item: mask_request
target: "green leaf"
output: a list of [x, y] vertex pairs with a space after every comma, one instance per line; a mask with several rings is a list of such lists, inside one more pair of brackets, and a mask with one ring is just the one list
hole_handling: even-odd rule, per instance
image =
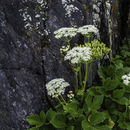
[[36, 125], [36, 127], [38, 127], [42, 126], [44, 122], [42, 121], [39, 115], [34, 115], [26, 117], [26, 119], [30, 125]]
[[124, 95], [125, 91], [124, 89], [117, 89], [113, 91], [113, 97], [116, 98], [120, 98]]
[[70, 114], [73, 118], [77, 117], [79, 114], [78, 107], [78, 103], [79, 105], [78, 101], [74, 100], [72, 100], [72, 102], [67, 104], [64, 106], [64, 110], [65, 112]]
[[105, 85], [103, 87], [105, 91], [109, 91], [113, 90], [118, 87], [119, 83], [119, 80], [115, 79], [117, 80], [112, 80], [109, 78], [107, 78], [103, 84]]
[[75, 127], [73, 126], [67, 126], [69, 127], [65, 130], [74, 130]]
[[51, 124], [56, 128], [65, 128], [66, 126], [66, 118], [64, 114], [62, 113], [55, 113], [55, 114], [51, 120], [50, 121]]
[[101, 106], [102, 102], [103, 104], [104, 95], [97, 95], [91, 96], [89, 93], [89, 92], [86, 94], [85, 101], [88, 107], [89, 112], [91, 110], [98, 110]]
[[96, 130], [113, 130], [107, 125], [102, 126], [96, 127]]
[[102, 79], [103, 82], [105, 79], [105, 75], [103, 71], [103, 67], [99, 67], [98, 72], [99, 77]]
[[78, 96], [82, 96], [84, 93], [84, 91], [82, 90], [78, 90], [77, 94]]
[[54, 111], [50, 108], [47, 112], [46, 115], [47, 120], [49, 121], [54, 117], [56, 112]]
[[93, 125], [96, 125], [101, 123], [105, 120], [109, 118], [109, 116], [108, 112], [104, 111], [103, 112], [99, 112], [93, 113], [88, 117], [88, 121]]
[[92, 130], [93, 128], [86, 119], [82, 121], [82, 126], [83, 130]]
[[44, 125], [46, 121], [46, 116], [44, 112], [45, 111], [41, 111], [40, 114], [41, 121], [42, 121]]
[[130, 86], [126, 86], [125, 84], [126, 93], [130, 93]]
[[27, 129], [29, 130], [39, 130], [39, 128], [33, 127], [31, 128]]
[[126, 125], [127, 130], [130, 130], [130, 122], [127, 122]]
[[125, 97], [121, 97], [120, 99], [116, 100], [117, 102], [118, 103], [122, 105], [128, 105], [129, 104], [129, 100]]

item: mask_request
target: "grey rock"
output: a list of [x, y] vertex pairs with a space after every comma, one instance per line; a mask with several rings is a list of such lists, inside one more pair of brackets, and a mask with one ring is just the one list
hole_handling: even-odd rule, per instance
[[[99, 28], [100, 32], [100, 39], [109, 46], [108, 18], [106, 14], [107, 12], [105, 5], [106, 0], [93, 1], [91, 0], [69, 0], [66, 2], [64, 2], [68, 0], [44, 0], [43, 4], [39, 4], [36, 0], [0, 0], [0, 130], [26, 130], [29, 126], [25, 119], [26, 116], [36, 113], [39, 113], [43, 108], [45, 112], [49, 107], [54, 105], [53, 101], [47, 95], [45, 87], [45, 84], [52, 79], [57, 78], [63, 78], [72, 85], [68, 88], [73, 90], [75, 85], [74, 74], [68, 62], [63, 60], [59, 50], [62, 45], [66, 45], [66, 43], [56, 39], [54, 36], [53, 32], [58, 29], [62, 27], [79, 27], [88, 24], [94, 24]], [[120, 38], [119, 28], [121, 20], [120, 10], [120, 6], [118, 6], [114, 15], [112, 10], [110, 16], [112, 23], [113, 39], [112, 38], [114, 55], [118, 49], [120, 45], [120, 40], [116, 40]], [[73, 46], [74, 43], [83, 43], [86, 39], [79, 35], [78, 34], [74, 40], [73, 38], [71, 45]], [[93, 70], [90, 77], [90, 84], [97, 74], [96, 72], [98, 67], [97, 62], [93, 66]], [[117, 0], [110, 1], [113, 9], [115, 3]], [[95, 19], [98, 15], [100, 19]], [[94, 9], [92, 8], [95, 3]], [[121, 3], [116, 3], [118, 5]]]

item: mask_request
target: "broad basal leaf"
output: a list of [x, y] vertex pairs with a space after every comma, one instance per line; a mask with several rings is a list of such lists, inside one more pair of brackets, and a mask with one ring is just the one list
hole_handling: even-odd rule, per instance
[[45, 122], [42, 121], [39, 115], [31, 115], [33, 116], [28, 116], [26, 119], [30, 125], [36, 125], [36, 127], [38, 127], [42, 126]]
[[51, 120], [50, 121], [51, 124], [56, 128], [65, 128], [66, 126], [66, 118], [64, 114], [62, 113], [55, 113], [55, 114]]
[[112, 80], [109, 78], [108, 78], [104, 81], [103, 86], [103, 87], [105, 91], [109, 91], [113, 90], [118, 87], [119, 81], [120, 80], [115, 79], [117, 80]]
[[108, 112], [104, 111], [103, 112], [99, 112], [93, 113], [88, 117], [88, 122], [93, 125], [96, 125], [101, 123], [105, 120], [109, 118], [109, 116]]
[[116, 98], [120, 98], [124, 95], [125, 91], [124, 89], [117, 89], [113, 91], [113, 97]]

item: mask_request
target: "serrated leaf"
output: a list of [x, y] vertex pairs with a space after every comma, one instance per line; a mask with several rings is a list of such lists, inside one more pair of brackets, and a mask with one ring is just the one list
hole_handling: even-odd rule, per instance
[[54, 111], [50, 108], [47, 112], [46, 115], [47, 120], [50, 121], [54, 116], [56, 112]]
[[43, 121], [42, 123], [41, 119], [39, 115], [34, 115], [26, 117], [26, 119], [30, 125], [36, 125], [36, 127], [39, 127], [43, 125]]
[[55, 113], [55, 114], [51, 120], [50, 121], [51, 124], [56, 128], [65, 128], [66, 126], [66, 118], [64, 114], [62, 113]]
[[41, 111], [40, 114], [41, 121], [42, 121], [44, 125], [46, 121], [46, 116], [44, 112], [45, 111]]
[[112, 80], [109, 78], [107, 78], [104, 82], [103, 84], [105, 85], [103, 87], [105, 91], [109, 91], [113, 90], [118, 87], [119, 83], [119, 80], [115, 79], [117, 80]]
[[88, 94], [90, 93], [87, 93], [85, 99], [86, 104], [87, 104], [89, 112], [91, 110], [98, 110], [101, 106], [102, 102], [103, 104], [104, 95], [96, 95], [92, 96]]
[[90, 124], [95, 125], [102, 123], [103, 121], [109, 118], [109, 116], [108, 112], [104, 111], [105, 112], [100, 112], [92, 113], [88, 118], [88, 122], [89, 120]]
[[117, 100], [117, 104], [118, 103], [122, 105], [128, 105], [129, 104], [129, 100], [125, 97], [121, 97], [121, 98]]
[[83, 130], [92, 130], [93, 128], [89, 123], [87, 120], [83, 120], [82, 122], [82, 126]]
[[124, 95], [125, 91], [124, 89], [117, 89], [113, 91], [113, 97], [116, 98], [120, 98]]

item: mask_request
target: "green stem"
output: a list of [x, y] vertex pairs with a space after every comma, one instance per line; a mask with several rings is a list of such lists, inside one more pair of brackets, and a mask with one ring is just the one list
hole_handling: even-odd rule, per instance
[[61, 97], [65, 104], [66, 104], [66, 102], [62, 95], [61, 96]]
[[79, 91], [78, 90], [78, 74], [79, 73], [75, 72], [76, 84], [76, 88], [75, 92]]
[[85, 71], [85, 75], [84, 84], [84, 89], [83, 89], [84, 91], [86, 86], [88, 75], [88, 63], [86, 63]]
[[92, 63], [90, 63], [89, 71], [88, 72], [88, 77], [89, 75], [92, 67]]
[[86, 86], [88, 75], [88, 63], [86, 63], [85, 72], [85, 77], [84, 81], [83, 94], [81, 100], [82, 104], [83, 103], [84, 95], [84, 91], [85, 93]]
[[81, 62], [79, 66], [80, 66], [79, 76], [80, 82], [81, 87], [83, 87], [82, 80], [82, 75], [81, 66]]
[[63, 105], [62, 101], [58, 98], [60, 97], [55, 97], [58, 99], [59, 103]]

